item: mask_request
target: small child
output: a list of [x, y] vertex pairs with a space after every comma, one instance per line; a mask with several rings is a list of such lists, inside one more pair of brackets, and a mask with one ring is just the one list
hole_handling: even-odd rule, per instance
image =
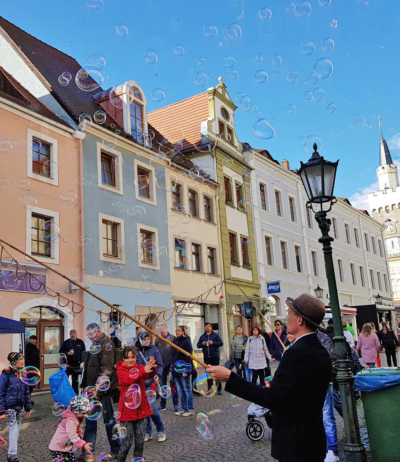
[[76, 462], [76, 458], [75, 453], [76, 449], [84, 449], [87, 453], [91, 455], [92, 443], [87, 443], [82, 439], [83, 435], [83, 422], [86, 415], [90, 408], [89, 398], [80, 396], [75, 396], [71, 401], [66, 411], [62, 413], [63, 420], [59, 425], [49, 445], [52, 459], [53, 462], [59, 461], [66, 462]]
[[0, 379], [0, 420], [7, 420], [7, 425], [9, 432], [9, 445], [7, 462], [18, 462], [18, 442], [23, 409], [26, 411], [25, 417], [28, 418], [31, 416], [31, 402], [29, 389], [28, 385], [24, 384], [20, 379], [19, 373], [24, 366], [24, 356], [18, 352], [12, 352], [7, 356], [10, 366], [3, 370]]
[[[127, 428], [127, 435], [122, 441], [118, 455], [118, 462], [124, 462], [134, 441], [134, 448], [133, 457], [142, 457], [143, 453], [145, 440], [146, 418], [152, 414], [152, 410], [146, 395], [145, 379], [149, 379], [154, 377], [157, 371], [157, 367], [155, 363], [155, 359], [151, 358], [145, 366], [137, 363], [138, 352], [136, 348], [131, 346], [127, 346], [123, 349], [122, 356], [123, 361], [117, 362], [117, 373], [120, 390], [119, 410], [117, 419], [123, 427]], [[134, 384], [138, 384], [140, 391], [141, 400], [137, 408], [131, 408], [125, 405], [125, 397], [130, 390], [128, 389]]]

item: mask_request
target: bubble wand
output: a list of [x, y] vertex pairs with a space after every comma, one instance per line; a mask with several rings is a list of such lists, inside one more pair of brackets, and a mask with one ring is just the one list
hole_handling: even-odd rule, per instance
[[22, 254], [39, 265], [43, 266], [52, 272], [63, 278], [98, 300], [108, 306], [113, 310], [118, 312], [127, 318], [134, 322], [142, 328], [156, 337], [182, 353], [192, 360], [200, 364], [205, 368], [208, 366], [202, 361], [190, 353], [189, 353], [170, 341], [154, 331], [138, 320], [121, 309], [103, 299], [80, 284], [74, 281], [67, 276], [52, 268], [45, 263], [38, 260], [32, 256], [27, 254], [23, 251], [3, 240], [0, 240], [0, 243], [4, 244]]

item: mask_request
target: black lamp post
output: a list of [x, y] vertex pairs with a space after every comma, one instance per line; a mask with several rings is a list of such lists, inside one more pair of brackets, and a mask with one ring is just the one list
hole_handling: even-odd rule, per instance
[[375, 296], [376, 301], [376, 305], [381, 305], [382, 303], [382, 296], [378, 293], [376, 297]]
[[[317, 145], [313, 144], [314, 153], [307, 163], [301, 163], [299, 174], [307, 194], [308, 198], [307, 206], [314, 211], [316, 220], [322, 233], [322, 237], [318, 240], [323, 246], [326, 274], [328, 282], [334, 329], [334, 337], [335, 349], [338, 360], [338, 366], [337, 381], [339, 385], [342, 403], [346, 437], [345, 452], [346, 462], [366, 462], [366, 453], [361, 441], [356, 404], [353, 387], [353, 377], [347, 352], [346, 341], [343, 334], [342, 322], [332, 255], [332, 248], [331, 243], [334, 239], [329, 234], [331, 220], [327, 218], [327, 214], [337, 200], [333, 194], [338, 162], [327, 161], [317, 153]], [[318, 298], [317, 287], [315, 291]]]
[[324, 289], [320, 288], [319, 284], [318, 284], [316, 289], [314, 291], [316, 295], [316, 297], [320, 300], [324, 299], [323, 298], [323, 290]]

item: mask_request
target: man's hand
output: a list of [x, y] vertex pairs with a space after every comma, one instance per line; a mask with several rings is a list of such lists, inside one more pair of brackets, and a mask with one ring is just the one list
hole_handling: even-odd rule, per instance
[[272, 363], [276, 361], [276, 359], [275, 358], [271, 358], [270, 362]]
[[74, 355], [74, 352], [70, 352], [70, 351], [66, 354], [69, 355]]
[[213, 345], [213, 341], [208, 341], [209, 346], [210, 345]]
[[205, 346], [206, 344], [205, 340], [204, 342], [203, 340], [202, 345]]
[[220, 382], [226, 382], [229, 378], [231, 374], [231, 370], [228, 369], [222, 366], [207, 366], [206, 370], [214, 379]]
[[92, 443], [86, 443], [83, 448], [89, 455], [92, 455]]
[[30, 418], [31, 416], [31, 411], [27, 411], [29, 412], [26, 412], [25, 417], [26, 418]]
[[83, 369], [84, 365], [83, 361], [81, 364], [80, 362], [80, 369]]

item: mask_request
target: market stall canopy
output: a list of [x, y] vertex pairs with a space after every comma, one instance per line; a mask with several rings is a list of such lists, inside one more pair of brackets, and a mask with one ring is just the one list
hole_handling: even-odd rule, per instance
[[9, 319], [8, 318], [0, 317], [0, 334], [24, 334], [25, 332], [25, 324], [22, 322]]

